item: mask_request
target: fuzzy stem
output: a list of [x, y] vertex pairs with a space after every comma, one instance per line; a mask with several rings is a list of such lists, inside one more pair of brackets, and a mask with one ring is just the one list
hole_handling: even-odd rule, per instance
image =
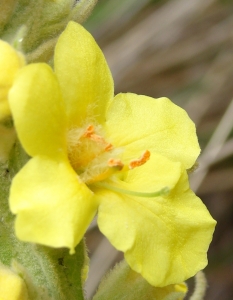
[[195, 289], [193, 294], [190, 298], [189, 300], [203, 300], [206, 292], [207, 286], [207, 281], [205, 275], [203, 271], [201, 271], [197, 273], [195, 277]]

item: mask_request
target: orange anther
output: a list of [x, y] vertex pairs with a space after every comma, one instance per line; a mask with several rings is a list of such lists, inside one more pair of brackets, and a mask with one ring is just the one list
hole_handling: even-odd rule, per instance
[[86, 130], [82, 136], [85, 137], [90, 137], [93, 133], [94, 135], [94, 126], [93, 125], [89, 125]]
[[100, 144], [104, 147], [104, 151], [108, 152], [109, 151], [113, 149], [113, 146], [109, 143], [101, 136], [95, 133], [95, 129], [93, 125], [89, 125], [86, 130], [81, 137], [88, 138], [93, 141]]
[[113, 145], [109, 143], [108, 143], [105, 148], [104, 150], [107, 152], [113, 149]]
[[138, 167], [144, 164], [149, 160], [150, 156], [150, 152], [147, 150], [146, 150], [139, 159], [135, 159], [130, 161], [129, 165], [129, 169], [135, 169], [133, 168]]
[[110, 158], [108, 161], [108, 166], [111, 167], [118, 167], [120, 171], [124, 166], [124, 165], [121, 161], [120, 159], [116, 159]]

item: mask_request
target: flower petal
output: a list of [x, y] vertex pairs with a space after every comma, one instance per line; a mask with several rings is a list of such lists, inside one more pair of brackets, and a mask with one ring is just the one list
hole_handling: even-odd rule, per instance
[[66, 139], [65, 132], [66, 126], [64, 105], [57, 80], [49, 66], [45, 64], [33, 64], [25, 67], [21, 70], [9, 94], [9, 101], [15, 124], [16, 129], [19, 136], [20, 140], [28, 154], [32, 156], [39, 155], [47, 155], [54, 156], [59, 155], [65, 151], [66, 147]]
[[[100, 229], [117, 249], [125, 253], [125, 257], [132, 269], [139, 273], [151, 284], [155, 286], [160, 287], [180, 282], [192, 276], [198, 271], [204, 268], [207, 264], [206, 253], [213, 234], [215, 223], [205, 206], [201, 201], [188, 187], [188, 181], [186, 172], [183, 172], [177, 184], [168, 196], [163, 196], [152, 198], [135, 197], [114, 193], [108, 190], [100, 190], [95, 192], [100, 202], [98, 218], [98, 222]], [[163, 158], [164, 165], [170, 165], [171, 173], [176, 165]], [[155, 171], [159, 177], [160, 171], [155, 168], [154, 173]], [[168, 185], [165, 181], [163, 185]]]
[[81, 183], [77, 175], [67, 161], [57, 161], [37, 157], [30, 160], [14, 178], [11, 188], [10, 197], [10, 210], [17, 215], [15, 227], [17, 237], [24, 241], [33, 242], [55, 247], [67, 247], [71, 249], [71, 253], [74, 252], [74, 248], [82, 238], [97, 209], [97, 204], [94, 200], [92, 192], [87, 188], [85, 184]]
[[105, 110], [108, 103], [113, 97], [113, 81], [112, 76], [102, 52], [91, 35], [80, 25], [71, 21], [65, 30], [60, 36], [55, 49], [55, 72], [58, 77], [66, 103], [67, 111], [69, 122], [69, 126], [76, 126], [78, 125], [89, 116], [91, 118], [95, 117], [100, 123], [104, 121]]
[[106, 118], [107, 120], [105, 130], [112, 144], [119, 147], [124, 147], [123, 159], [127, 159], [138, 158], [143, 151], [147, 150], [159, 153], [173, 160], [182, 162], [186, 168], [190, 168], [195, 163], [200, 151], [196, 135], [195, 126], [184, 110], [174, 104], [168, 98], [161, 98], [155, 99], [145, 96], [128, 93], [126, 94], [118, 94], [114, 99], [108, 109]]

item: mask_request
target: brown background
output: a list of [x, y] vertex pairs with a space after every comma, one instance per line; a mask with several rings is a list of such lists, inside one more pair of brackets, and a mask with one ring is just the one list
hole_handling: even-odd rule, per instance
[[[190, 177], [192, 187], [207, 206], [213, 216], [218, 222], [213, 241], [209, 250], [209, 264], [205, 271], [209, 285], [205, 300], [233, 300], [233, 143], [233, 30], [233, 1], [197, 0], [176, 0], [164, 1], [130, 0], [123, 1], [107, 0], [101, 0], [97, 6], [92, 16], [85, 25], [93, 34], [104, 52], [113, 74], [116, 92], [132, 92], [157, 97], [166, 96], [185, 109], [196, 124], [199, 141], [203, 150], [199, 160], [200, 166]], [[90, 273], [87, 283], [87, 295], [91, 296], [95, 290], [100, 279], [111, 266], [122, 258], [122, 254], [117, 252], [99, 232], [94, 221], [86, 236], [91, 258]]]

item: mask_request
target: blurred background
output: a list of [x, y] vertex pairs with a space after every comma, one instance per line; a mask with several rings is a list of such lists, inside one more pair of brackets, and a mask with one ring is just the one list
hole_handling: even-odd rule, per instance
[[[174, 102], [185, 109], [197, 126], [197, 132], [202, 149], [202, 153], [199, 159], [199, 168], [190, 175], [191, 185], [193, 189], [206, 205], [213, 216], [218, 222], [212, 243], [209, 250], [209, 264], [205, 271], [209, 285], [205, 300], [233, 300], [233, 130], [233, 1], [221, 0], [169, 0], [165, 1], [137, 0], [99, 0], [93, 14], [84, 25], [93, 34], [104, 53], [112, 71], [115, 82], [115, 92], [133, 92], [157, 98], [163, 96], [168, 97]], [[86, 239], [91, 260], [89, 277], [86, 285], [88, 297], [93, 295], [102, 277], [115, 263], [123, 258], [122, 253], [117, 252], [99, 232], [94, 221], [87, 232]]]

